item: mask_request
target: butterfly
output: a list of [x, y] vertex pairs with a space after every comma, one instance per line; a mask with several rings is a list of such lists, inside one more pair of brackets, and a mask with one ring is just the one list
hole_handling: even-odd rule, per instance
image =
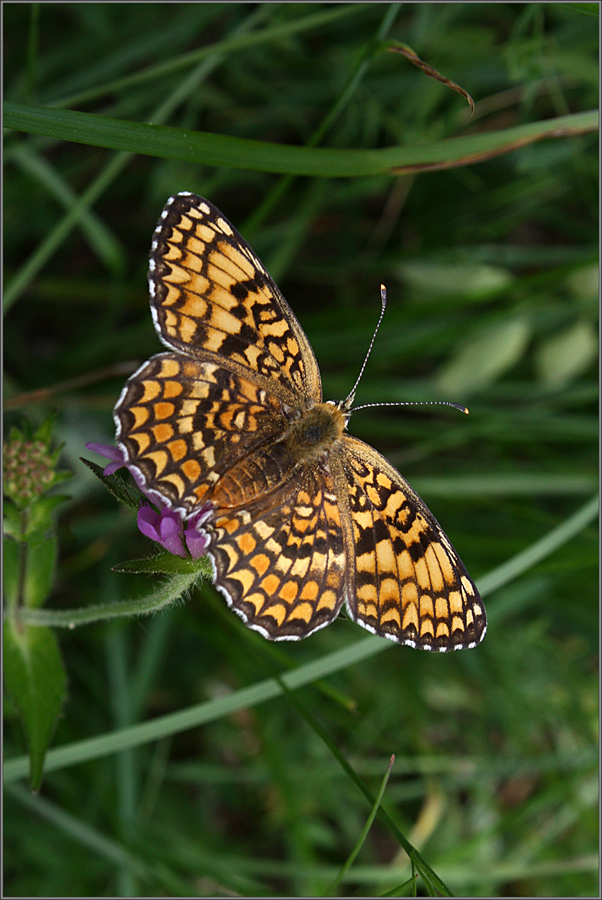
[[272, 278], [244, 239], [212, 202], [184, 191], [168, 199], [153, 236], [149, 264], [150, 306], [155, 329], [169, 351], [151, 357], [128, 380], [114, 410], [117, 444], [139, 485], [150, 498], [178, 513], [185, 522], [197, 521], [209, 540], [207, 553], [212, 565], [215, 586], [246, 625], [272, 640], [298, 640], [333, 622], [345, 604], [348, 616], [368, 631], [412, 647], [440, 652], [477, 646], [486, 632], [486, 614], [476, 587], [438, 522], [410, 485], [380, 453], [347, 432], [353, 396], [339, 402], [323, 401], [319, 367], [306, 335]]

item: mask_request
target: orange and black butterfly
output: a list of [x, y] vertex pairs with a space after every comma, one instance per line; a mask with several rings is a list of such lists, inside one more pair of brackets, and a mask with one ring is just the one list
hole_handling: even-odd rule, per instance
[[118, 447], [146, 494], [191, 521], [201, 510], [217, 589], [247, 625], [271, 640], [301, 639], [332, 622], [344, 604], [350, 617], [370, 632], [413, 647], [438, 651], [475, 647], [486, 633], [486, 614], [477, 589], [436, 519], [403, 477], [374, 448], [346, 433], [353, 396], [342, 402], [323, 402], [319, 368], [307, 337], [273, 280], [240, 234], [210, 202], [190, 193], [181, 193], [168, 200], [152, 239], [149, 274], [151, 312], [158, 335], [170, 351], [153, 356], [128, 381], [114, 410]]

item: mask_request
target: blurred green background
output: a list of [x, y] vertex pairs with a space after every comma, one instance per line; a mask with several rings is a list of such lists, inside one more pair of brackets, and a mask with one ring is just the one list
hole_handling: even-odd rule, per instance
[[[326, 399], [346, 397], [357, 375], [379, 312], [379, 283], [388, 285], [388, 310], [355, 402], [452, 399], [470, 406], [469, 418], [446, 408], [368, 409], [352, 417], [351, 431], [385, 453], [428, 503], [484, 592], [490, 628], [480, 648], [451, 655], [426, 654], [384, 642], [382, 654], [345, 665], [296, 694], [375, 793], [393, 752], [397, 757], [382, 805], [451, 891], [468, 896], [597, 896], [598, 540], [594, 523], [580, 528], [553, 553], [517, 572], [490, 573], [573, 518], [597, 492], [598, 147], [594, 133], [539, 141], [481, 162], [437, 171], [352, 178], [298, 177], [234, 168], [126, 153], [13, 131], [4, 136], [5, 422], [40, 421], [53, 409], [72, 499], [60, 522], [61, 551], [52, 607], [73, 608], [141, 595], [153, 588], [148, 578], [114, 573], [111, 566], [151, 551], [134, 521], [79, 462], [86, 441], [113, 442], [112, 409], [127, 375], [161, 348], [149, 317], [146, 271], [151, 235], [166, 199], [186, 189], [210, 198], [243, 233], [277, 281], [312, 343], [321, 368]], [[491, 132], [593, 109], [598, 103], [598, 24], [595, 4], [24, 4], [4, 5], [5, 99], [17, 104], [76, 109], [116, 118], [304, 147], [320, 127], [319, 144], [336, 148], [424, 147], [444, 138]], [[56, 765], [33, 797], [25, 781], [13, 780], [4, 795], [6, 896], [324, 895], [359, 840], [371, 807], [286, 694], [144, 744]], [[208, 585], [165, 613], [59, 634], [70, 691], [52, 743], [62, 747], [229, 695], [279, 673], [355, 647], [366, 634], [343, 619], [299, 644], [271, 645], [249, 632]], [[397, 889], [412, 872], [391, 830], [377, 820], [336, 894], [373, 896]], [[472, 95], [477, 107], [472, 119], [465, 100], [378, 42], [400, 40]], [[5, 758], [26, 753], [21, 725], [7, 703]], [[85, 197], [79, 223], [73, 204]]]

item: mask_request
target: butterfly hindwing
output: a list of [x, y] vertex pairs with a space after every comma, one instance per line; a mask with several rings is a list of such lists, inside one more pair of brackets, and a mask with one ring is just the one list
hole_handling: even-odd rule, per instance
[[479, 643], [486, 630], [485, 611], [477, 590], [451, 543], [430, 511], [418, 495], [389, 462], [370, 446], [346, 434], [342, 441], [342, 466], [346, 484], [338, 493], [343, 496], [354, 545], [353, 585], [350, 585], [347, 605], [352, 619], [376, 634], [419, 648], [442, 651], [472, 647]]
[[301, 467], [275, 491], [233, 513], [222, 512], [208, 522], [207, 529], [212, 539], [208, 553], [214, 568], [216, 587], [247, 625], [272, 640], [298, 640], [329, 624], [338, 614], [345, 596], [347, 564], [339, 508], [332, 478], [328, 474], [309, 467]]

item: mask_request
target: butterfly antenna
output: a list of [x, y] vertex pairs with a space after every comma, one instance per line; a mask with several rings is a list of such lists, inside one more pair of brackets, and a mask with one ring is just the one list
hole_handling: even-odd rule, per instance
[[342, 405], [342, 408], [349, 409], [354, 399], [357, 388], [361, 379], [370, 355], [379, 329], [385, 312], [387, 297], [386, 287], [382, 284], [380, 285], [381, 301], [381, 312], [360, 371], [355, 383], [351, 391]]
[[400, 401], [396, 402], [381, 402], [365, 404], [357, 407], [353, 407], [349, 412], [355, 412], [364, 409], [374, 407], [388, 407], [427, 405], [444, 405], [452, 407], [466, 414], [470, 414], [468, 408], [463, 405], [448, 401]]
[[360, 406], [351, 408], [357, 388], [361, 379], [372, 350], [375, 340], [383, 318], [386, 306], [387, 294], [386, 287], [382, 284], [380, 285], [381, 299], [381, 312], [364, 360], [358, 376], [353, 388], [341, 406], [341, 408], [350, 412], [373, 407], [386, 407], [413, 405], [446, 405], [457, 409], [465, 414], [469, 414], [469, 410], [463, 405], [448, 401], [405, 401], [372, 403], [364, 404]]

